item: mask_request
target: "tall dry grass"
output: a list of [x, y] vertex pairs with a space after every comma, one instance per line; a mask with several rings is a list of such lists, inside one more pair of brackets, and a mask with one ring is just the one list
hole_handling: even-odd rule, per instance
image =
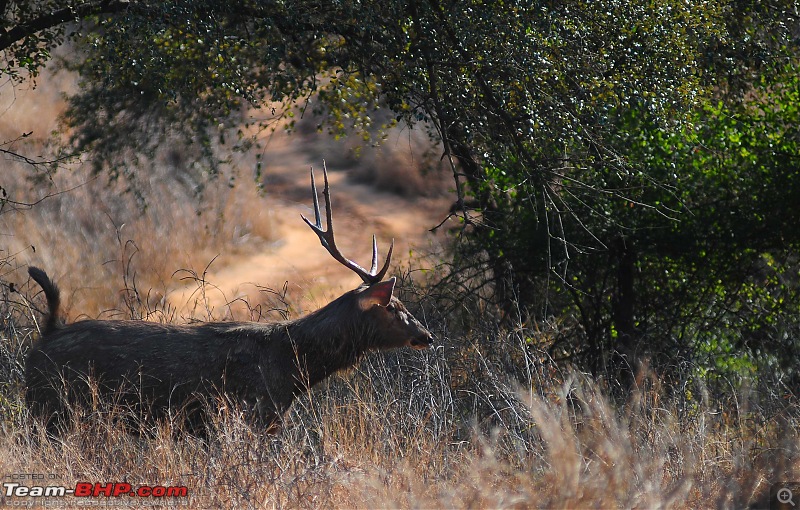
[[[166, 423], [136, 436], [111, 413], [93, 412], [57, 439], [48, 439], [35, 430], [22, 402], [23, 386], [21, 364], [29, 344], [36, 336], [39, 301], [6, 287], [2, 300], [2, 382], [0, 389], [0, 472], [53, 475], [66, 486], [88, 481], [189, 487], [189, 498], [157, 500], [158, 506], [202, 508], [735, 508], [766, 504], [770, 483], [800, 478], [797, 425], [800, 411], [795, 404], [780, 406], [755, 391], [712, 396], [699, 384], [679, 392], [660, 387], [658, 373], [641, 373], [637, 390], [623, 402], [611, 398], [605, 384], [556, 365], [547, 355], [548, 334], [521, 323], [512, 328], [496, 327], [488, 312], [442, 313], [436, 301], [421, 301], [414, 315], [425, 319], [437, 338], [436, 348], [426, 352], [397, 352], [370, 356], [355, 368], [314, 389], [292, 407], [282, 434], [271, 436], [245, 422], [233, 407], [214, 416], [208, 440], [188, 436]], [[108, 289], [85, 289], [64, 298], [67, 303], [82, 299], [84, 304], [109, 295], [117, 315], [146, 316], [151, 307], [146, 292], [127, 297], [133, 310], [112, 301], [133, 277], [130, 268], [108, 268], [120, 276], [109, 280]], [[77, 260], [105, 257], [127, 260], [119, 254], [132, 248], [112, 235], [93, 232], [89, 222], [86, 246], [105, 236], [115, 248], [106, 254], [73, 252]], [[80, 278], [80, 264], [69, 263], [60, 279]], [[76, 505], [84, 502], [68, 499], [34, 503]], [[131, 506], [154, 503], [127, 498], [120, 502]], [[147, 279], [139, 268], [140, 290]], [[67, 247], [57, 256], [70, 258]], [[14, 504], [31, 501], [17, 497]], [[51, 205], [54, 217], [61, 210]]]
[[0, 86], [0, 157], [3, 167], [0, 184], [9, 202], [0, 201], [0, 257], [4, 262], [3, 280], [22, 284], [26, 279], [26, 265], [40, 265], [72, 292], [65, 299], [67, 315], [73, 308], [91, 316], [113, 316], [119, 310], [130, 310], [129, 301], [139, 289], [146, 289], [150, 296], [134, 296], [149, 299], [150, 310], [164, 309], [167, 292], [180, 283], [174, 271], [183, 268], [200, 273], [218, 254], [253, 251], [272, 238], [272, 225], [267, 204], [255, 181], [256, 160], [252, 155], [234, 154], [218, 176], [211, 178], [192, 162], [192, 147], [168, 142], [144, 164], [120, 178], [92, 174], [90, 162], [83, 157], [63, 158], [58, 120], [63, 107], [62, 90], [74, 87], [72, 75], [62, 72], [55, 75], [45, 73], [36, 90], [7, 83]]
[[[8, 209], [0, 216], [3, 256], [14, 263], [18, 281], [25, 280], [24, 265], [44, 266], [71, 293], [65, 301], [69, 315], [71, 308], [93, 315], [109, 310], [127, 308], [121, 288], [151, 289], [151, 306], [155, 307], [176, 281], [173, 275], [178, 268], [188, 268], [200, 272], [218, 253], [254, 250], [271, 238], [271, 221], [263, 199], [252, 181], [233, 184], [216, 181], [209, 184], [198, 198], [193, 189], [173, 179], [169, 169], [158, 166], [147, 171], [135, 184], [142, 198], [125, 190], [126, 184], [92, 176], [82, 168], [59, 172], [44, 182], [33, 183], [20, 177], [24, 172], [15, 170], [2, 184], [17, 201], [32, 203], [47, 195], [52, 195], [30, 210]], [[123, 281], [125, 276], [136, 280]]]
[[[223, 508], [740, 508], [767, 506], [770, 484], [800, 477], [798, 422], [800, 411], [796, 406], [775, 407], [754, 392], [741, 392], [715, 401], [699, 386], [678, 392], [661, 387], [657, 373], [640, 373], [635, 391], [622, 401], [611, 399], [603, 382], [556, 366], [526, 324], [503, 330], [487, 319], [464, 330], [458, 317], [436, 317], [436, 303], [420, 302], [438, 341], [429, 351], [400, 351], [369, 356], [354, 368], [313, 389], [292, 406], [281, 434], [271, 436], [247, 423], [233, 406], [213, 414], [207, 439], [185, 435], [176, 424], [161, 423], [134, 434], [116, 409], [94, 408], [56, 439], [48, 438], [35, 428], [22, 403], [21, 385], [3, 387], [0, 472], [56, 475], [59, 484], [125, 482], [135, 485], [187, 486], [189, 497], [157, 500], [160, 507]], [[20, 303], [5, 302], [6, 309], [18, 311], [15, 328], [3, 334], [8, 358], [18, 373], [22, 352], [13, 353], [17, 335], [32, 335], [35, 328]], [[155, 503], [125, 497], [121, 503], [132, 506]], [[16, 497], [15, 504], [32, 501]], [[77, 499], [60, 500], [72, 506]]]
[[373, 124], [360, 137], [356, 131], [343, 138], [338, 138], [325, 131], [324, 119], [310, 114], [295, 120], [294, 128], [310, 158], [316, 161], [327, 160], [329, 168], [347, 170], [350, 177], [357, 182], [366, 183], [378, 190], [389, 192], [405, 197], [428, 197], [445, 195], [453, 186], [452, 173], [442, 156], [442, 145], [433, 142], [427, 126], [421, 123], [411, 128], [403, 124], [393, 125], [388, 112], [378, 111], [373, 114]]

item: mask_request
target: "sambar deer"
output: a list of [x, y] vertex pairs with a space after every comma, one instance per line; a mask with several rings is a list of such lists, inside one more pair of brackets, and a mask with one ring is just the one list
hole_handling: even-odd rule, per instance
[[373, 235], [372, 269], [367, 270], [343, 255], [335, 243], [327, 172], [324, 168], [324, 190], [327, 230], [322, 229], [317, 191], [312, 168], [311, 183], [316, 223], [303, 217], [332, 257], [358, 275], [364, 283], [320, 309], [298, 319], [274, 323], [240, 322], [216, 322], [193, 325], [174, 325], [132, 320], [83, 320], [64, 326], [58, 318], [60, 300], [59, 289], [41, 269], [30, 267], [29, 274], [43, 289], [49, 308], [41, 339], [32, 349], [26, 361], [26, 402], [33, 414], [44, 420], [51, 431], [62, 423], [68, 407], [74, 403], [86, 405], [92, 402], [92, 380], [100, 395], [137, 409], [137, 414], [149, 418], [172, 416], [202, 416], [202, 404], [220, 396], [240, 404], [251, 418], [273, 431], [279, 428], [281, 417], [297, 396], [333, 373], [352, 365], [367, 351], [408, 346], [422, 350], [432, 343], [432, 335], [393, 294], [396, 278], [383, 279], [391, 261], [393, 241], [381, 270], [377, 271], [377, 243]]

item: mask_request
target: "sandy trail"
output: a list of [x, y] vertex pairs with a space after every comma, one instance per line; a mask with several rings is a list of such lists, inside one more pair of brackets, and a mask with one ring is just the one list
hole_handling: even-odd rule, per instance
[[[202, 311], [208, 308], [218, 317], [222, 315], [239, 319], [247, 318], [245, 300], [251, 305], [264, 302], [263, 288], [279, 290], [287, 286], [289, 300], [300, 314], [315, 309], [360, 283], [358, 276], [332, 259], [321, 245], [319, 239], [301, 219], [301, 214], [314, 221], [310, 185], [309, 168], [314, 167], [324, 217], [322, 160], [314, 161], [298, 147], [303, 142], [301, 137], [274, 133], [266, 150], [265, 184], [274, 240], [248, 247], [245, 254], [229, 253], [221, 254], [210, 267], [205, 276], [207, 284], [203, 297], [197, 290], [197, 283], [191, 282], [170, 293], [168, 300], [184, 316], [203, 316]], [[372, 234], [376, 234], [381, 265], [393, 238], [395, 243], [392, 267], [408, 263], [411, 253], [418, 249], [427, 250], [441, 242], [441, 235], [430, 234], [429, 229], [445, 218], [449, 204], [447, 197], [404, 197], [391, 193], [378, 191], [371, 186], [354, 182], [345, 172], [336, 170], [336, 162], [327, 160], [337, 244], [344, 255], [367, 268], [371, 258]]]

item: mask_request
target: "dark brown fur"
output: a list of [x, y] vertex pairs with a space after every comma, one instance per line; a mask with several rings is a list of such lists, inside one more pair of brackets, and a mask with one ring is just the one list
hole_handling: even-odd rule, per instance
[[276, 323], [222, 322], [193, 325], [168, 325], [142, 321], [111, 321], [89, 320], [63, 325], [58, 321], [59, 291], [43, 270], [31, 267], [28, 274], [43, 288], [50, 311], [40, 340], [26, 359], [26, 402], [33, 413], [45, 420], [50, 428], [62, 422], [67, 402], [91, 403], [89, 379], [93, 379], [104, 397], [116, 396], [123, 404], [132, 405], [148, 417], [157, 418], [194, 408], [201, 400], [223, 396], [241, 404], [258, 421], [273, 427], [299, 394], [338, 370], [352, 366], [365, 351], [404, 347], [424, 348], [432, 342], [432, 336], [393, 295], [394, 279], [370, 285], [364, 284], [338, 298], [324, 307], [300, 319]]

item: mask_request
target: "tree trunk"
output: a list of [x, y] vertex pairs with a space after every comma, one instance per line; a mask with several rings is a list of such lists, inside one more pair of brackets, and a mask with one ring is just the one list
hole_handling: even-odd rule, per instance
[[637, 257], [632, 240], [620, 236], [616, 241], [612, 251], [617, 264], [616, 287], [612, 302], [612, 324], [616, 332], [616, 341], [612, 343], [611, 364], [612, 372], [624, 390], [632, 387], [639, 364], [639, 353], [637, 347], [638, 334], [635, 323], [635, 274]]

